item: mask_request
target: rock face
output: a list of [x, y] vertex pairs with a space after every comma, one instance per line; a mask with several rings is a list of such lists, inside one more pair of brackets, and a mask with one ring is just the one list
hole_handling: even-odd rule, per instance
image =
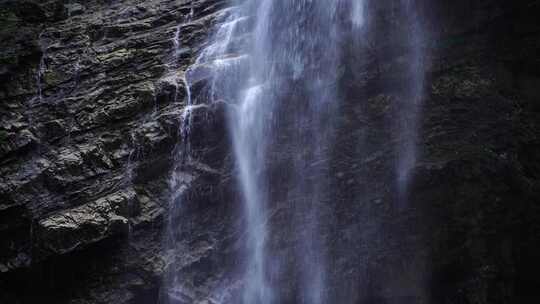
[[36, 248], [50, 252], [50, 254], [64, 254], [72, 251], [83, 245], [91, 244], [120, 233], [121, 232], [128, 233], [128, 220], [120, 214], [126, 215], [129, 200], [133, 199], [134, 193], [133, 192], [126, 195], [125, 193], [115, 194], [75, 208], [59, 212], [40, 221], [37, 225], [37, 234], [41, 237], [37, 240], [42, 244], [37, 244]]
[[[13, 303], [55, 302], [84, 303], [100, 303], [144, 301], [145, 297], [156, 300], [162, 272], [169, 262], [161, 247], [163, 217], [169, 201], [168, 184], [175, 146], [180, 144], [178, 130], [184, 103], [185, 88], [180, 80], [186, 67], [190, 65], [212, 27], [212, 23], [225, 7], [225, 1], [5, 1], [1, 2], [2, 26], [1, 68], [0, 185], [0, 302]], [[224, 133], [216, 107], [206, 107], [197, 111], [206, 123], [199, 130], [201, 150], [214, 148], [213, 165], [223, 150]], [[193, 176], [196, 183], [190, 192], [213, 188], [217, 182], [214, 171], [201, 165], [189, 169], [185, 176]], [[190, 265], [207, 253], [194, 244]], [[180, 48], [175, 55], [174, 35], [179, 25], [182, 34], [179, 38]], [[205, 203], [205, 195], [200, 191], [200, 205]], [[213, 124], [205, 118], [215, 117]], [[192, 22], [186, 17], [192, 13]]]
[[[172, 271], [180, 273], [178, 303], [217, 303], [216, 295], [234, 294], [243, 284], [232, 275], [242, 237], [230, 144], [223, 119], [226, 103], [198, 106], [194, 112], [192, 148], [198, 159], [179, 167], [174, 165], [175, 149], [183, 145], [179, 131], [186, 93], [182, 78], [187, 67], [192, 64], [220, 16], [227, 13], [229, 0], [199, 0], [0, 1], [0, 120], [0, 303], [158, 303], [163, 274]], [[540, 86], [538, 4], [534, 1], [515, 2], [492, 0], [478, 2], [416, 1], [429, 36], [424, 47], [428, 56], [420, 132], [420, 155], [410, 187], [408, 206], [395, 206], [392, 170], [397, 155], [387, 143], [399, 141], [391, 127], [399, 109], [404, 52], [397, 39], [383, 34], [401, 25], [392, 19], [392, 1], [371, 1], [373, 33], [369, 49], [349, 45], [339, 83], [344, 94], [339, 114], [339, 129], [331, 163], [333, 177], [330, 214], [335, 224], [320, 231], [330, 257], [334, 256], [329, 277], [336, 303], [536, 303], [536, 258], [540, 253], [540, 140], [538, 136]], [[292, 204], [286, 200], [273, 202], [273, 226], [271, 246], [284, 249], [295, 245], [287, 238], [287, 210]], [[181, 209], [170, 217], [171, 194], [168, 181], [173, 169], [182, 178]], [[163, 229], [168, 215], [178, 227], [179, 251], [163, 249]], [[190, 90], [195, 97], [205, 82], [204, 70]], [[278, 172], [287, 156], [278, 154], [270, 170]], [[173, 40], [179, 28], [179, 44]]]

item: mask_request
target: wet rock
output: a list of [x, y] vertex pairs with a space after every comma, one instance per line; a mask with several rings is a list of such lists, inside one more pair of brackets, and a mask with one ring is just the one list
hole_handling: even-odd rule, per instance
[[4, 157], [8, 154], [16, 152], [22, 149], [28, 148], [32, 145], [37, 143], [37, 140], [30, 130], [25, 129], [19, 131], [15, 133], [10, 132], [6, 132], [0, 133], [0, 136], [2, 136], [2, 142], [0, 145], [0, 158]]
[[153, 201], [147, 196], [141, 196], [138, 198], [139, 202], [139, 209], [138, 216], [132, 219], [132, 222], [135, 227], [142, 228], [147, 225], [158, 223], [162, 221], [165, 214], [166, 210]]
[[79, 3], [71, 3], [73, 4], [68, 4], [66, 5], [68, 16], [75, 16], [83, 14], [86, 8], [83, 5]]
[[130, 201], [133, 200], [134, 193], [127, 192], [122, 192], [111, 195], [90, 203], [71, 209], [59, 212], [39, 221], [36, 230], [37, 248], [42, 258], [48, 255], [55, 254], [64, 254], [74, 250], [79, 250], [91, 244], [114, 236], [127, 234], [129, 227], [126, 210]]

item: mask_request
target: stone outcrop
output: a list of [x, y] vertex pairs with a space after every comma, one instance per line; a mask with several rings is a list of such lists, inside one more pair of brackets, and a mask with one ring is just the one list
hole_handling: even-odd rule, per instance
[[[0, 265], [0, 303], [157, 303], [163, 274], [174, 270], [183, 279], [175, 295], [185, 303], [215, 303], [215, 294], [234, 296], [243, 284], [234, 277], [235, 254], [243, 240], [233, 166], [224, 119], [228, 101], [195, 107], [191, 146], [197, 159], [179, 168], [183, 189], [172, 202], [183, 203], [173, 218], [178, 227], [179, 252], [163, 249], [163, 231], [172, 196], [168, 183], [177, 149], [182, 143], [179, 128], [185, 104], [184, 72], [194, 61], [219, 17], [227, 12], [228, 0], [11, 1], [0, 1]], [[337, 140], [331, 152], [332, 198], [324, 215], [334, 223], [321, 231], [321, 240], [330, 246], [326, 255], [341, 257], [331, 261], [328, 278], [337, 303], [392, 303], [403, 301], [433, 303], [523, 303], [538, 300], [535, 289], [539, 234], [540, 170], [538, 45], [540, 32], [536, 19], [537, 3], [493, 0], [472, 3], [461, 1], [418, 1], [431, 42], [424, 46], [428, 57], [420, 136], [421, 156], [414, 171], [408, 206], [395, 206], [392, 170], [397, 155], [386, 143], [399, 141], [391, 126], [402, 101], [403, 49], [383, 32], [401, 26], [392, 19], [392, 1], [370, 1], [374, 13], [371, 22], [379, 30], [370, 38], [369, 48], [349, 47], [339, 83], [345, 93], [340, 107]], [[289, 201], [277, 199], [272, 205], [272, 226], [277, 228], [269, 245], [283, 255], [295, 242], [287, 237]], [[287, 151], [273, 154], [271, 169], [277, 183], [287, 183], [279, 174], [279, 166], [287, 166]], [[195, 99], [210, 72], [201, 67], [191, 91]], [[173, 40], [179, 25], [180, 31], [177, 54]]]
[[77, 249], [81, 246], [88, 245], [118, 234], [127, 234], [129, 229], [127, 217], [128, 206], [134, 198], [135, 192], [114, 194], [90, 203], [54, 214], [38, 222], [36, 229], [35, 241], [39, 243], [35, 246], [41, 250], [47, 251], [51, 254], [61, 255]]

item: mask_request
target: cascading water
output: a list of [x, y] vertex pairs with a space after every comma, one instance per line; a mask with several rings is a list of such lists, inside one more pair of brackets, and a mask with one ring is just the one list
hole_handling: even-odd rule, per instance
[[[212, 67], [211, 84], [207, 94], [210, 101], [223, 100], [236, 105], [229, 118], [229, 125], [238, 172], [239, 190], [244, 205], [245, 227], [244, 278], [243, 303], [272, 303], [280, 301], [274, 275], [269, 267], [282, 262], [272, 256], [267, 246], [269, 231], [270, 201], [278, 199], [294, 202], [296, 211], [292, 219], [296, 236], [300, 240], [295, 254], [299, 262], [294, 271], [298, 277], [299, 301], [306, 303], [324, 303], [324, 279], [325, 268], [323, 242], [318, 236], [321, 203], [326, 200], [328, 160], [333, 132], [333, 121], [338, 100], [336, 84], [339, 73], [341, 28], [350, 24], [361, 28], [363, 21], [363, 5], [357, 1], [336, 1], [329, 3], [321, 1], [246, 1], [231, 9], [226, 19], [219, 27], [211, 43], [203, 51], [197, 62], [187, 75], [192, 78], [201, 77], [198, 67]], [[276, 182], [270, 175], [268, 163], [275, 155], [270, 146], [283, 139], [282, 148], [292, 151], [286, 158], [290, 169], [284, 173], [290, 185], [281, 184], [282, 188], [275, 187]], [[348, 22], [340, 22], [339, 15], [349, 9], [353, 12]], [[282, 133], [292, 129], [297, 131], [288, 134]]]
[[[224, 101], [229, 104], [228, 127], [232, 141], [239, 195], [243, 207], [244, 229], [244, 247], [239, 260], [243, 261], [240, 272], [243, 285], [239, 302], [246, 304], [264, 304], [288, 302], [314, 304], [332, 302], [327, 286], [328, 260], [340, 258], [328, 255], [329, 243], [322, 237], [323, 231], [334, 224], [331, 219], [331, 161], [341, 95], [339, 88], [343, 67], [343, 45], [351, 42], [343, 41], [344, 33], [351, 33], [360, 41], [367, 21], [365, 0], [337, 0], [333, 1], [293, 0], [288, 1], [266, 0], [247, 0], [225, 10], [214, 34], [195, 62], [185, 73], [183, 80], [187, 89], [187, 101], [182, 120], [182, 139], [187, 143], [178, 154], [183, 159], [176, 159], [175, 171], [190, 156], [189, 139], [191, 127], [191, 111], [197, 104]], [[411, 63], [410, 105], [403, 114], [405, 142], [398, 148], [397, 177], [400, 196], [405, 192], [411, 170], [416, 160], [416, 142], [418, 103], [422, 86], [419, 41], [415, 40], [419, 26], [415, 25], [410, 36]], [[279, 252], [272, 234], [277, 228], [271, 225], [277, 209], [283, 204], [287, 205], [287, 227], [280, 227], [282, 235], [288, 231], [285, 242], [294, 243], [284, 252]], [[171, 179], [172, 203], [185, 187], [174, 173]], [[207, 87], [198, 93], [197, 101], [192, 100], [189, 86], [202, 80], [207, 83]], [[404, 0], [404, 10], [414, 19], [412, 5]], [[180, 26], [174, 38], [175, 49], [179, 48]], [[175, 278], [168, 277], [168, 284], [175, 284]], [[285, 275], [289, 286], [283, 284]]]

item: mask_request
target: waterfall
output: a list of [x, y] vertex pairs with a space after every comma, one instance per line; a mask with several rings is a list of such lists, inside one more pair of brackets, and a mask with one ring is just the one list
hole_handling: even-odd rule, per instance
[[[246, 0], [222, 11], [213, 34], [205, 44], [193, 65], [187, 69], [182, 80], [187, 88], [187, 98], [181, 125], [182, 139], [186, 144], [176, 152], [182, 158], [175, 158], [175, 173], [190, 155], [189, 140], [191, 129], [191, 113], [194, 107], [223, 100], [228, 106], [228, 129], [232, 142], [238, 198], [242, 207], [243, 229], [239, 271], [243, 285], [238, 302], [246, 304], [269, 304], [287, 302], [311, 304], [328, 303], [332, 301], [327, 284], [330, 261], [340, 257], [329, 256], [329, 240], [325, 239], [324, 231], [336, 224], [332, 221], [331, 184], [336, 172], [332, 172], [331, 162], [341, 101], [340, 83], [343, 72], [343, 58], [344, 38], [354, 36], [356, 43], [362, 40], [367, 19], [366, 12], [368, 8], [363, 0], [314, 1], [310, 0]], [[411, 63], [409, 91], [406, 96], [410, 101], [400, 114], [399, 125], [405, 139], [399, 144], [396, 170], [399, 196], [404, 195], [416, 159], [417, 125], [420, 98], [423, 82], [419, 41], [415, 39], [419, 34], [412, 7], [407, 0], [402, 3], [409, 20], [416, 25], [409, 27], [414, 31], [407, 37]], [[177, 210], [177, 199], [185, 188], [180, 178], [173, 173], [170, 184], [173, 195], [169, 223]], [[282, 241], [292, 243], [285, 252], [280, 252], [273, 231], [280, 229]], [[206, 85], [196, 97], [191, 95], [190, 86], [203, 81]], [[173, 39], [176, 55], [180, 45], [180, 26]], [[273, 227], [275, 220], [284, 223], [283, 227]], [[284, 276], [291, 283], [287, 286], [282, 284]], [[169, 231], [169, 238], [175, 239], [175, 231]], [[280, 207], [286, 206], [286, 214], [280, 213]], [[169, 278], [169, 284], [175, 284], [176, 278]]]
[[[203, 50], [194, 66], [189, 69], [188, 80], [204, 77], [204, 70], [211, 66], [210, 85], [207, 94], [209, 101], [224, 100], [233, 106], [228, 123], [233, 145], [240, 194], [245, 222], [244, 274], [243, 303], [278, 303], [276, 276], [270, 266], [288, 262], [272, 256], [268, 243], [270, 235], [270, 215], [274, 200], [283, 200], [295, 205], [296, 210], [292, 220], [298, 244], [293, 254], [300, 265], [292, 266], [298, 278], [299, 300], [303, 303], [324, 303], [325, 268], [324, 241], [319, 238], [319, 222], [324, 202], [328, 200], [328, 161], [334, 129], [334, 119], [339, 98], [336, 89], [339, 72], [341, 31], [346, 22], [340, 22], [339, 15], [351, 8], [351, 24], [358, 28], [363, 24], [363, 4], [356, 1], [264, 1], [246, 1], [228, 10], [211, 41]], [[290, 184], [281, 184], [270, 175], [268, 163], [276, 157], [276, 151], [271, 148], [279, 142], [280, 149], [294, 151], [284, 158], [288, 169], [282, 173]], [[249, 39], [243, 39], [247, 33]]]

